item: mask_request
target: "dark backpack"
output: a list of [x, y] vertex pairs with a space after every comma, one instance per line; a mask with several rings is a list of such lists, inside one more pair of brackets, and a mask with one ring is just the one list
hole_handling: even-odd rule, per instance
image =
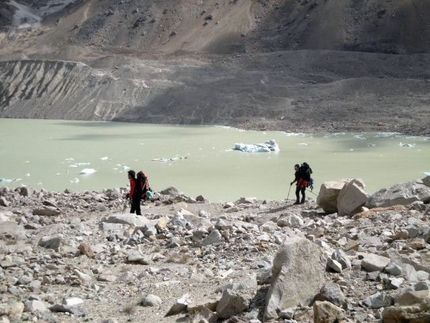
[[301, 171], [302, 178], [308, 182], [309, 182], [309, 186], [312, 191], [313, 189], [313, 185], [314, 181], [312, 177], [311, 176], [313, 173], [312, 169], [308, 163], [304, 162], [303, 162], [299, 169], [300, 173]]

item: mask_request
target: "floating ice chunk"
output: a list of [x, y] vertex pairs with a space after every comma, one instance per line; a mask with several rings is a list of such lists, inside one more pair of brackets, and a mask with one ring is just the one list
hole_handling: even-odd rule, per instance
[[87, 168], [86, 168], [80, 171], [82, 172], [78, 173], [82, 175], [87, 175], [95, 173], [96, 171], [95, 169]]
[[367, 146], [371, 147], [375, 147], [377, 145], [373, 143], [369, 143]]
[[74, 158], [67, 158], [64, 160], [69, 161], [74, 161]]
[[70, 180], [70, 183], [79, 183], [79, 179], [77, 178], [73, 178], [75, 179]]
[[0, 178], [0, 182], [12, 182], [12, 179]]
[[78, 166], [75, 164], [71, 164], [73, 165], [69, 165], [69, 167], [77, 168]]
[[104, 161], [109, 159], [108, 158], [107, 156], [106, 156], [104, 157], [103, 157], [100, 159]]
[[308, 146], [308, 144], [306, 143], [299, 143], [300, 146]]
[[272, 152], [270, 151], [278, 152], [279, 148], [275, 140], [268, 140], [264, 142], [256, 144], [251, 144], [237, 143], [236, 142], [234, 150], [239, 150], [245, 152]]
[[175, 161], [186, 159], [189, 157], [179, 156], [174, 156], [176, 157], [168, 158], [165, 157], [157, 158], [152, 159], [152, 161], [164, 162]]
[[31, 176], [30, 173], [26, 173], [25, 175], [26, 177], [30, 177]]
[[399, 146], [409, 148], [411, 148], [415, 147], [415, 143], [410, 144], [408, 143], [404, 143], [400, 142], [399, 145]]
[[423, 173], [427, 176], [430, 176], [430, 172], [425, 172]]
[[399, 133], [395, 132], [380, 132], [382, 133], [378, 133], [374, 136], [377, 138], [386, 138], [393, 137], [399, 135]]

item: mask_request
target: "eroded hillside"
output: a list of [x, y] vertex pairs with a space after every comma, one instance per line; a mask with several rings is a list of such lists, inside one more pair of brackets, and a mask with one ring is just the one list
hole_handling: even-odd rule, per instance
[[[417, 53], [428, 52], [430, 47], [430, 26], [427, 22], [427, 17], [430, 12], [430, 2], [421, 0], [360, 1], [348, 0], [296, 0], [275, 1], [271, 0], [216, 0], [198, 1], [186, 0], [174, 1], [166, 0], [136, 1], [124, 0], [120, 1], [82, 0], [42, 1], [12, 0], [0, 4], [0, 22], [4, 30], [14, 34], [12, 24], [17, 27], [37, 21], [37, 15], [43, 20], [42, 25], [13, 36], [28, 41], [35, 36], [37, 42], [15, 49], [37, 53], [42, 46], [51, 47], [51, 53], [64, 46], [88, 46], [138, 55], [142, 53], [164, 53], [187, 52], [212, 53], [262, 52], [297, 49], [328, 50], [345, 50], [392, 53]], [[14, 19], [13, 15], [18, 13], [21, 20]]]
[[429, 65], [430, 28], [426, 21], [430, 3], [418, 0], [357, 2], [352, 0], [289, 1], [253, 0], [196, 1], [192, 0], [168, 1], [94, 0], [30, 1], [11, 0], [0, 4], [0, 76], [0, 117], [59, 118], [89, 120], [115, 120], [141, 122], [195, 124], [224, 124], [249, 128], [306, 131], [371, 130], [396, 131], [428, 135]]

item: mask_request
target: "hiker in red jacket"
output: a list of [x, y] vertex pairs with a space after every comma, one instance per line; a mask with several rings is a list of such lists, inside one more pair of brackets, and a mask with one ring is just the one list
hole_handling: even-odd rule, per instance
[[[306, 189], [310, 184], [306, 170], [298, 164], [297, 163], [294, 167], [295, 172], [294, 177], [295, 175], [295, 179], [290, 183], [290, 186], [296, 183], [296, 189], [295, 193], [296, 197], [296, 202], [293, 204], [303, 204], [305, 201], [305, 193]], [[302, 196], [301, 201], [300, 199], [300, 192]]]

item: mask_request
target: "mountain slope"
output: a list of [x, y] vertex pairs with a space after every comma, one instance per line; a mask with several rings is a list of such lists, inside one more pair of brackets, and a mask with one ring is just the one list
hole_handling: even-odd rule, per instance
[[206, 0], [156, 0], [139, 1], [125, 0], [40, 0], [36, 5], [28, 0], [0, 2], [0, 68], [0, 117], [20, 117], [195, 124], [221, 124], [257, 129], [272, 129], [292, 131], [334, 131], [347, 130], [396, 131], [418, 134], [428, 134], [429, 115], [430, 33], [426, 19], [430, 3], [417, 0], [364, 1], [342, 0], [251, 0]]
[[[44, 0], [44, 6], [40, 3], [28, 7], [30, 11], [44, 19], [39, 31], [21, 32], [20, 37], [37, 38], [31, 46], [21, 46], [22, 51], [32, 47], [34, 55], [42, 46], [49, 47], [53, 53], [66, 46], [88, 46], [112, 52], [138, 55], [144, 53], [175, 53], [179, 52], [210, 53], [261, 52], [296, 49], [329, 50], [345, 50], [392, 53], [415, 53], [428, 52], [430, 48], [430, 25], [427, 21], [427, 17], [430, 12], [430, 2], [421, 0], [365, 1], [343, 0], [296, 1], [286, 0], [281, 1], [261, 0], [210, 0], [206, 1], [186, 0], [172, 1], [168, 0], [132, 1], [93, 0], [85, 1], [62, 0], [54, 3]], [[0, 6], [0, 21], [3, 27], [13, 21], [10, 10], [20, 11], [16, 8], [17, 2], [13, 1], [15, 6], [5, 3]]]

